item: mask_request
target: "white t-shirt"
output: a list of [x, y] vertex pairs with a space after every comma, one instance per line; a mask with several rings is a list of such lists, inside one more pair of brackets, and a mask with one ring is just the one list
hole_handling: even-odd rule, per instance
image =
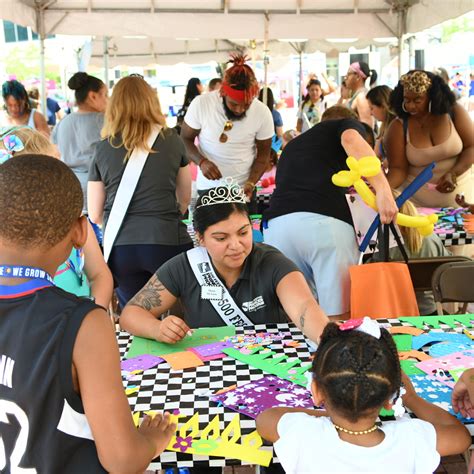
[[287, 474], [331, 473], [338, 472], [351, 473], [355, 472], [402, 473], [433, 473], [439, 464], [441, 458], [436, 450], [436, 435], [434, 427], [429, 423], [421, 420], [408, 418], [382, 424], [381, 428], [385, 434], [385, 438], [379, 445], [372, 447], [363, 447], [351, 444], [340, 439], [336, 430], [328, 417], [316, 417], [301, 413], [288, 413], [281, 418], [278, 424], [279, 439], [274, 445], [276, 453]]
[[[256, 99], [252, 103], [246, 113], [245, 119], [233, 121], [233, 128], [229, 131], [225, 132], [228, 137], [227, 142], [222, 143], [218, 140], [224, 129], [224, 124], [229, 120], [226, 116], [219, 91], [214, 91], [197, 97], [192, 101], [185, 116], [184, 121], [193, 129], [200, 130], [199, 137], [199, 149], [202, 154], [217, 165], [223, 177], [231, 177], [241, 185], [247, 181], [251, 167], [256, 157], [256, 145], [255, 140], [265, 140], [271, 138], [274, 133], [274, 128], [272, 114], [266, 105]], [[197, 184], [197, 190], [204, 190], [221, 185], [220, 180], [207, 180], [198, 169]]]
[[310, 103], [312, 102], [307, 102], [298, 110], [297, 118], [302, 120], [302, 126], [301, 133], [305, 132], [321, 121], [322, 114], [325, 112], [326, 103], [320, 100], [315, 104]]

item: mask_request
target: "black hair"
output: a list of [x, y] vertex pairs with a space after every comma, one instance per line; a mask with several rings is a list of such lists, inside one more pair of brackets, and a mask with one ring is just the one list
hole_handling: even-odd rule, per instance
[[25, 154], [13, 158], [0, 165], [0, 220], [2, 224], [0, 228], [0, 238], [11, 243], [19, 248], [30, 249], [34, 248], [47, 249], [51, 248], [63, 239], [71, 229], [74, 221], [80, 217], [83, 205], [83, 194], [79, 180], [68, 166], [58, 159], [46, 155]]
[[75, 91], [75, 97], [77, 104], [83, 104], [87, 99], [89, 92], [99, 92], [105, 84], [99, 79], [84, 72], [77, 72], [70, 78], [68, 82], [68, 86], [70, 89]]
[[24, 103], [24, 113], [30, 113], [31, 107], [28, 94], [23, 84], [16, 80], [11, 80], [3, 83], [2, 88], [2, 94], [5, 104], [5, 110], [7, 110], [6, 103], [7, 98], [10, 96], [19, 101]]
[[376, 81], [378, 77], [377, 71], [373, 69], [371, 70], [366, 62], [360, 61], [358, 62], [360, 69], [368, 79], [370, 77], [369, 85], [372, 86]]
[[309, 101], [310, 100], [310, 96], [309, 91], [310, 87], [314, 85], [318, 86], [321, 88], [321, 92], [320, 101], [322, 102], [324, 99], [324, 94], [322, 91], [322, 86], [320, 81], [316, 79], [311, 79], [308, 83], [306, 87], [307, 93], [303, 98], [303, 105]]
[[[266, 100], [266, 104], [270, 110], [271, 111], [273, 111], [274, 107], [274, 98], [272, 90], [268, 87], [266, 87], [267, 95]], [[259, 93], [258, 99], [263, 103], [263, 99], [264, 93], [265, 88], [262, 88]]]
[[208, 199], [212, 191], [212, 196], [227, 196], [229, 193], [229, 187], [225, 186], [221, 186], [209, 190], [198, 198], [193, 216], [193, 224], [194, 228], [199, 234], [203, 235], [206, 230], [211, 226], [227, 219], [235, 212], [248, 216], [247, 205], [243, 203], [229, 202], [227, 203], [207, 205], [202, 206], [200, 205]]
[[183, 106], [183, 108], [187, 108], [190, 104], [194, 98], [200, 95], [200, 91], [198, 89], [198, 85], [202, 84], [201, 83], [200, 79], [195, 77], [190, 79], [189, 80], [186, 88]]
[[356, 422], [371, 411], [381, 408], [386, 401], [394, 394], [399, 394], [401, 383], [401, 370], [396, 345], [390, 333], [386, 329], [380, 328], [382, 336], [378, 339], [364, 332], [353, 330], [342, 331], [336, 323], [329, 323], [324, 329], [319, 346], [312, 364], [312, 371], [314, 379], [326, 398], [329, 405], [342, 416], [352, 422]]
[[[431, 81], [431, 86], [427, 92], [431, 105], [430, 112], [435, 115], [452, 114], [452, 109], [456, 102], [455, 96], [449, 87], [441, 77], [428, 71], [422, 71], [428, 76]], [[393, 111], [400, 117], [407, 117], [410, 115], [403, 110], [404, 92], [402, 83], [400, 80], [390, 96], [390, 104]], [[417, 70], [412, 70], [408, 72], [408, 74], [412, 73]]]

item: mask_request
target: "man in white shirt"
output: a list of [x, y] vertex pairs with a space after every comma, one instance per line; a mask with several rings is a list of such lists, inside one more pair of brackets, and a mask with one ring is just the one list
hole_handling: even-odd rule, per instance
[[[185, 116], [181, 131], [188, 155], [198, 166], [197, 188], [198, 192], [221, 185], [223, 178], [231, 177], [244, 188], [244, 192], [250, 198], [254, 191], [256, 183], [267, 168], [270, 157], [271, 141], [274, 131], [273, 119], [270, 111], [266, 105], [257, 100], [258, 90], [258, 83], [252, 70], [245, 62], [245, 56], [237, 55], [230, 60], [234, 65], [225, 72], [221, 90], [198, 96], [191, 103]], [[196, 137], [200, 137], [198, 147], [194, 144]]]

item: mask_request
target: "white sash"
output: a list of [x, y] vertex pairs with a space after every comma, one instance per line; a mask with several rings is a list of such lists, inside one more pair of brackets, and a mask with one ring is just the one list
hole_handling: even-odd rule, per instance
[[253, 324], [237, 305], [231, 296], [226, 287], [217, 276], [211, 264], [207, 250], [203, 247], [197, 247], [187, 251], [187, 256], [191, 267], [195, 276], [202, 288], [205, 287], [221, 287], [223, 291], [223, 298], [219, 300], [209, 300], [220, 317], [228, 326], [253, 326]]
[[[132, 153], [127, 163], [123, 174], [112, 206], [104, 233], [103, 241], [104, 253], [104, 259], [107, 262], [126, 213], [146, 162], [150, 153], [144, 149], [135, 148]], [[147, 141], [147, 145], [150, 149], [156, 140], [161, 130], [162, 126], [154, 125]]]

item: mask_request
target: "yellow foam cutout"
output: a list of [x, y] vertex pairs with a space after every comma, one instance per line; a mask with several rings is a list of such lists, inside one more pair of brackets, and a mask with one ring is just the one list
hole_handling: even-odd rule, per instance
[[271, 449], [260, 449], [263, 444], [262, 439], [256, 430], [247, 435], [242, 436], [240, 426], [240, 415], [236, 414], [223, 430], [220, 429], [220, 420], [217, 414], [203, 430], [199, 430], [199, 414], [195, 413], [187, 422], [177, 429], [177, 434], [173, 437], [168, 445], [167, 450], [178, 452], [182, 452], [179, 446], [188, 444], [187, 438], [191, 437], [192, 443], [184, 452], [191, 454], [215, 456], [241, 460], [252, 464], [256, 464], [266, 466], [270, 464], [273, 453]]

